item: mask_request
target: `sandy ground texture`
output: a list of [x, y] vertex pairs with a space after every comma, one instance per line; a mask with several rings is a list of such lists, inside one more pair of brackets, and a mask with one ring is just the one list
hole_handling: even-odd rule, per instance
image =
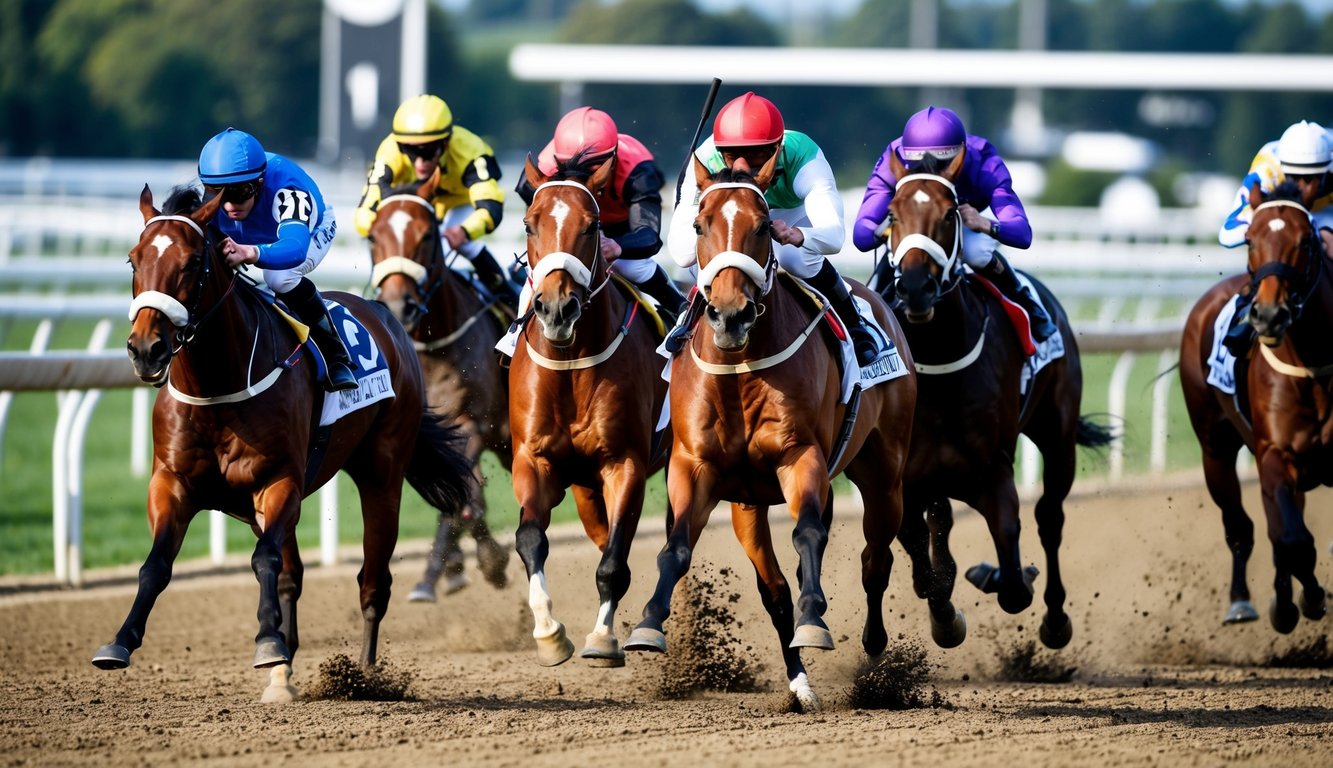
[[[1266, 621], [1224, 628], [1228, 564], [1218, 515], [1200, 487], [1110, 493], [1086, 489], [1069, 503], [1063, 560], [1075, 629], [1073, 643], [1060, 653], [1033, 647], [1041, 604], [1012, 617], [962, 579], [954, 595], [969, 617], [970, 635], [960, 648], [944, 651], [930, 643], [925, 605], [912, 594], [908, 561], [899, 555], [887, 603], [891, 661], [866, 677], [859, 642], [864, 600], [859, 581], [860, 532], [856, 499], [842, 501], [827, 552], [825, 582], [836, 651], [804, 653], [822, 709], [812, 714], [791, 713], [775, 635], [722, 509], [705, 533], [667, 629], [672, 654], [631, 656], [623, 669], [594, 669], [576, 658], [554, 669], [536, 665], [522, 565], [511, 559], [509, 587], [497, 591], [472, 568], [473, 585], [430, 606], [404, 601], [424, 562], [419, 541], [401, 546], [394, 605], [384, 624], [381, 673], [356, 689], [343, 685], [356, 670], [343, 662], [359, 653], [360, 619], [355, 596], [355, 564], [309, 568], [300, 610], [302, 645], [294, 668], [299, 700], [283, 706], [258, 703], [268, 673], [251, 668], [257, 589], [247, 567], [211, 569], [184, 563], [157, 605], [130, 669], [107, 673], [89, 664], [95, 648], [112, 639], [133, 598], [134, 569], [94, 574], [89, 589], [60, 591], [30, 579], [0, 583], [0, 639], [5, 661], [0, 684], [0, 765], [368, 765], [562, 766], [604, 764], [708, 766], [863, 765], [1108, 766], [1333, 765], [1333, 670], [1327, 641], [1332, 619], [1302, 622], [1291, 636], [1277, 636]], [[596, 618], [595, 549], [576, 529], [554, 532], [548, 573], [556, 611], [578, 647]], [[651, 520], [642, 529], [632, 556], [635, 578], [616, 620], [624, 639], [655, 585], [661, 521]], [[972, 512], [961, 512], [953, 535], [960, 566], [995, 558], [983, 522]], [[1309, 497], [1311, 523], [1319, 542], [1319, 574], [1328, 583], [1333, 499], [1324, 490]], [[1261, 522], [1250, 582], [1261, 612], [1271, 596], [1270, 555]], [[774, 535], [788, 579], [796, 580], [786, 517], [776, 518]], [[899, 710], [859, 708], [857, 703], [886, 701], [875, 679], [920, 705]], [[1023, 560], [1044, 567], [1028, 503], [1024, 509]], [[398, 700], [372, 701], [331, 698], [364, 689]], [[1247, 487], [1247, 504], [1258, 510], [1257, 487]]]

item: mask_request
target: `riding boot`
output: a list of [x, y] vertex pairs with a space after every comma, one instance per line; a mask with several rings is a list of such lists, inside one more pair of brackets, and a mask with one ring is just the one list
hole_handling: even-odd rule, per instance
[[831, 262], [825, 260], [820, 270], [807, 281], [827, 298], [850, 335], [859, 365], [864, 366], [873, 362], [878, 354], [878, 346], [870, 332], [865, 326], [855, 306], [853, 298], [841, 276]]
[[335, 331], [327, 309], [318, 291], [308, 278], [302, 278], [294, 289], [281, 295], [284, 302], [310, 328], [310, 337], [325, 359], [327, 370], [327, 376], [323, 386], [328, 392], [359, 389], [359, 385], [353, 370], [350, 356], [341, 339]]
[[473, 267], [481, 281], [486, 288], [512, 308], [517, 308], [519, 300], [520, 287], [513, 282], [504, 272], [488, 249], [483, 247], [471, 260]]
[[1038, 343], [1044, 342], [1059, 330], [1043, 306], [1027, 288], [1020, 284], [1013, 269], [998, 251], [994, 253], [992, 261], [979, 271], [981, 275], [988, 279], [1008, 298], [1021, 306], [1028, 313], [1033, 340]]
[[1231, 326], [1222, 341], [1223, 346], [1231, 352], [1237, 359], [1243, 359], [1247, 357], [1256, 336], [1254, 329], [1247, 318], [1251, 302], [1251, 297], [1242, 295], [1241, 302], [1234, 312]]
[[685, 299], [660, 265], [656, 265], [653, 275], [638, 285], [647, 293], [657, 301], [659, 312], [665, 325], [670, 326], [679, 316], [685, 307]]
[[667, 352], [674, 356], [682, 350], [693, 332], [693, 328], [700, 318], [707, 303], [701, 292], [696, 291], [692, 295], [686, 308], [675, 324], [668, 332], [663, 345]]

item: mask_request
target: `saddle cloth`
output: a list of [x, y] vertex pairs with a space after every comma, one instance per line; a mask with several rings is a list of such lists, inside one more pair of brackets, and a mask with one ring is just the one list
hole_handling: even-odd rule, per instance
[[[395, 396], [386, 360], [368, 330], [344, 306], [327, 298], [324, 303], [329, 310], [332, 323], [347, 347], [355, 374], [360, 386], [357, 390], [325, 393], [320, 422], [321, 427], [330, 425], [345, 416], [379, 401]], [[305, 343], [317, 365], [321, 379], [327, 374], [327, 364], [314, 344], [307, 339]]]
[[1235, 374], [1236, 358], [1222, 343], [1230, 329], [1241, 298], [1238, 294], [1233, 299], [1226, 302], [1221, 308], [1214, 322], [1212, 347], [1208, 363], [1209, 371], [1206, 382], [1224, 393], [1235, 396], [1236, 392], [1236, 383]]

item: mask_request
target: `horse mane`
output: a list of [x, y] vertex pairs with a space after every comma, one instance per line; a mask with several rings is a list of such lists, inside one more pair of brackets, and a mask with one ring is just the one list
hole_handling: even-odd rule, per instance
[[1280, 200], [1298, 203], [1304, 206], [1304, 203], [1300, 188], [1294, 181], [1287, 180], [1278, 185], [1265, 199], [1265, 201], [1271, 201]]
[[720, 170], [710, 175], [710, 179], [715, 182], [728, 183], [745, 183], [753, 185], [758, 185], [753, 172], [749, 170], [739, 170], [728, 167], [725, 167]]
[[604, 161], [605, 157], [591, 157], [588, 149], [582, 149], [564, 161], [557, 160], [557, 170], [551, 178], [555, 180], [569, 180], [583, 182], [587, 181], [596, 170], [594, 166]]
[[182, 185], [173, 188], [162, 208], [164, 215], [182, 215], [192, 213], [202, 205], [202, 198], [198, 190], [189, 185]]
[[927, 152], [916, 164], [911, 170], [911, 173], [916, 173], [934, 175], [941, 175], [947, 168], [950, 161]]

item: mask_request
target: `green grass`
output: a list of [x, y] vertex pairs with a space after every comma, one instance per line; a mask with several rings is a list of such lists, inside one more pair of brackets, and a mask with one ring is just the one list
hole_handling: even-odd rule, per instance
[[[56, 394], [48, 392], [16, 393], [0, 448], [0, 574], [42, 573], [53, 569], [52, 534], [51, 444], [57, 413]], [[103, 392], [88, 432], [84, 470], [85, 568], [140, 563], [150, 546], [145, 509], [147, 478], [130, 475], [130, 435], [131, 393], [128, 389]], [[1111, 425], [1125, 436], [1127, 475], [1148, 472], [1151, 388], [1158, 361], [1154, 354], [1137, 357], [1128, 397], [1130, 413], [1124, 423]], [[514, 529], [518, 519], [509, 476], [489, 453], [482, 461], [488, 481], [485, 491], [491, 525], [500, 532]], [[1178, 384], [1171, 382], [1168, 470], [1198, 465], [1198, 450], [1189, 429]], [[1084, 358], [1085, 382], [1083, 413], [1107, 424], [1107, 383], [1117, 356], [1093, 355]], [[405, 492], [401, 523], [401, 539], [427, 539], [433, 536], [437, 514], [410, 489]], [[358, 543], [361, 533], [359, 505], [354, 485], [345, 475], [339, 475], [339, 531], [342, 544]], [[54, 334], [50, 349], [84, 349], [93, 324], [87, 321], [62, 324]], [[317, 495], [306, 503], [298, 537], [310, 560], [318, 550], [319, 512]], [[184, 559], [205, 557], [209, 550], [207, 517], [199, 516], [189, 531], [180, 557]], [[26, 351], [36, 324], [17, 323], [0, 329], [0, 348]], [[665, 484], [660, 474], [650, 481], [644, 509], [645, 518], [660, 518], [666, 506]], [[226, 523], [228, 552], [250, 552], [254, 538], [247, 526], [229, 519]], [[1079, 451], [1080, 478], [1103, 475], [1108, 467], [1104, 452]], [[572, 499], [566, 498], [553, 514], [556, 521], [576, 520]], [[108, 348], [116, 348], [128, 332], [128, 323], [120, 320], [112, 332]], [[834, 489], [845, 493], [851, 487], [840, 477]]]

